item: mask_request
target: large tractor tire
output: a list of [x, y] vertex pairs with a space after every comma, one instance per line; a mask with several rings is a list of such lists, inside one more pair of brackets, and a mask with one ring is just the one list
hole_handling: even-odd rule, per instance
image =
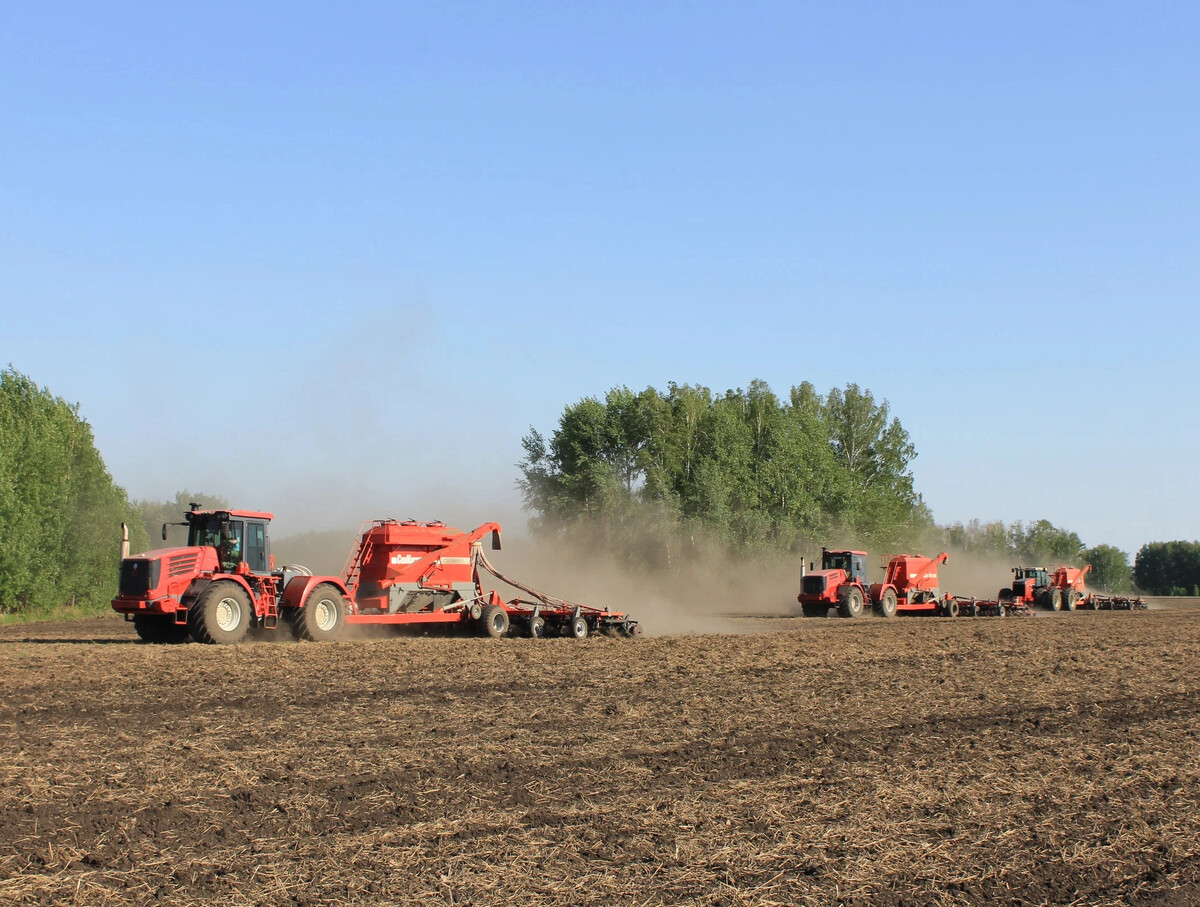
[[850, 619], [861, 617], [864, 611], [864, 599], [862, 590], [857, 587], [849, 587], [840, 593], [839, 615]]
[[188, 611], [188, 630], [196, 641], [208, 644], [236, 644], [244, 638], [252, 621], [253, 613], [250, 597], [240, 585], [231, 581], [220, 581], [209, 584]]
[[1002, 588], [998, 594], [998, 599], [1001, 603], [1010, 604], [1014, 602], [1016, 597], [1015, 594], [1011, 588]]
[[1077, 592], [1071, 588], [1063, 591], [1063, 605], [1065, 610], [1071, 612], [1076, 611], [1077, 605]]
[[828, 616], [829, 606], [824, 603], [805, 603], [801, 605], [804, 618], [822, 618]]
[[895, 591], [891, 589], [886, 589], [883, 593], [876, 607], [876, 611], [880, 617], [891, 618], [895, 616], [897, 612], [897, 597]]
[[1048, 602], [1047, 606], [1050, 611], [1057, 612], [1062, 609], [1062, 591], [1056, 588], [1048, 590], [1047, 595]]
[[167, 616], [139, 614], [133, 616], [133, 623], [135, 631], [140, 639], [147, 643], [164, 644], [179, 644], [187, 641], [189, 634], [187, 625], [177, 624], [172, 616]]
[[508, 613], [504, 608], [497, 605], [488, 605], [483, 608], [479, 621], [479, 627], [482, 635], [497, 639], [501, 638], [507, 634], [510, 622]]
[[341, 635], [345, 627], [346, 607], [344, 599], [336, 586], [328, 583], [321, 583], [311, 590], [301, 607], [296, 609], [292, 617], [293, 628], [296, 638], [315, 642], [336, 640]]
[[950, 598], [945, 600], [942, 606], [942, 612], [943, 616], [954, 618], [959, 617], [959, 605], [957, 599]]

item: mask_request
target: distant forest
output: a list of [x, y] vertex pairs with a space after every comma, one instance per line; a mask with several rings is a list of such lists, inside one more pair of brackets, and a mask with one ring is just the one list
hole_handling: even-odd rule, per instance
[[[1196, 594], [1200, 589], [1200, 542], [1157, 542], [1143, 546], [1131, 568], [1127, 553], [1107, 544], [1086, 548], [1077, 534], [1047, 522], [936, 525], [914, 485], [910, 465], [918, 452], [886, 401], [853, 384], [821, 394], [806, 381], [779, 398], [764, 382], [754, 381], [746, 388], [717, 394], [702, 386], [669, 384], [667, 390], [614, 388], [602, 399], [588, 397], [568, 405], [548, 436], [532, 428], [525, 437], [518, 481], [536, 533], [597, 545], [643, 569], [672, 571], [717, 548], [748, 558], [790, 558], [821, 545], [860, 545], [879, 551], [944, 549], [985, 554], [1014, 563], [1092, 563], [1091, 586], [1108, 591], [1125, 591], [1132, 582], [1149, 594]], [[134, 552], [161, 544], [161, 523], [178, 521], [189, 500], [219, 506], [222, 498], [180, 491], [174, 501], [132, 501], [109, 473], [79, 409], [10, 367], [0, 373], [0, 597], [0, 615], [40, 616], [104, 612], [116, 590], [121, 522], [128, 523]], [[298, 546], [320, 550], [313, 539]]]

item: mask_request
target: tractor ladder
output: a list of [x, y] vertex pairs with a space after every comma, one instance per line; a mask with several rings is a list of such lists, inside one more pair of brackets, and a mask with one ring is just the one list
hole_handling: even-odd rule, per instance
[[374, 520], [363, 522], [358, 532], [358, 543], [349, 555], [343, 567], [342, 571], [346, 588], [352, 593], [356, 590], [363, 565], [368, 561], [375, 545], [368, 535], [369, 529], [377, 525], [383, 525], [386, 521]]

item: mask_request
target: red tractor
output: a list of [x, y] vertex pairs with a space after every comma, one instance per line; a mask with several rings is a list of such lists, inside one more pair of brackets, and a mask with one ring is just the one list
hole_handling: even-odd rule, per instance
[[1046, 567], [1018, 567], [1011, 568], [1014, 576], [1011, 586], [1001, 589], [998, 594], [998, 600], [1007, 606], [1018, 606], [1031, 607], [1035, 604], [1053, 610], [1058, 610], [1061, 605], [1061, 594], [1056, 592], [1053, 598], [1050, 593], [1050, 574]]
[[840, 616], [853, 618], [861, 616], [870, 597], [867, 586], [866, 565], [867, 553], [862, 551], [840, 550], [832, 551], [823, 547], [821, 571], [814, 570], [802, 576], [801, 591], [797, 597], [805, 617], [827, 617], [829, 608], [837, 606]]
[[[500, 548], [500, 526], [489, 522], [467, 533], [438, 522], [380, 520], [365, 524], [341, 577], [315, 576], [304, 567], [288, 566], [275, 570], [269, 547], [270, 513], [235, 510], [200, 510], [195, 505], [185, 516], [189, 539], [184, 547], [159, 549], [130, 557], [123, 542], [119, 591], [111, 606], [132, 621], [140, 638], [154, 642], [182, 642], [190, 637], [204, 643], [238, 643], [251, 628], [275, 629], [281, 620], [299, 638], [314, 640], [337, 639], [347, 625], [441, 625], [501, 637], [518, 628], [536, 639], [553, 632], [580, 639], [600, 630], [640, 636], [640, 625], [625, 614], [554, 598], [502, 576], [486, 561], [481, 540], [490, 533], [494, 549]], [[495, 590], [485, 592], [480, 582], [481, 571], [527, 594], [505, 602]]]

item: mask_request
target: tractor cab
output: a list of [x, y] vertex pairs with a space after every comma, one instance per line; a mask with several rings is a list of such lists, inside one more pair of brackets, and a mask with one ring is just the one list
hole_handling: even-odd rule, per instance
[[259, 512], [218, 510], [214, 511], [192, 510], [184, 514], [188, 531], [188, 547], [210, 547], [216, 549], [222, 572], [233, 573], [244, 562], [252, 573], [267, 575], [271, 572], [271, 555], [267, 528], [273, 514]]
[[866, 561], [867, 557], [867, 552], [842, 550], [834, 551], [822, 548], [822, 571], [842, 570], [846, 576], [845, 582], [855, 582], [866, 585], [867, 581]]

